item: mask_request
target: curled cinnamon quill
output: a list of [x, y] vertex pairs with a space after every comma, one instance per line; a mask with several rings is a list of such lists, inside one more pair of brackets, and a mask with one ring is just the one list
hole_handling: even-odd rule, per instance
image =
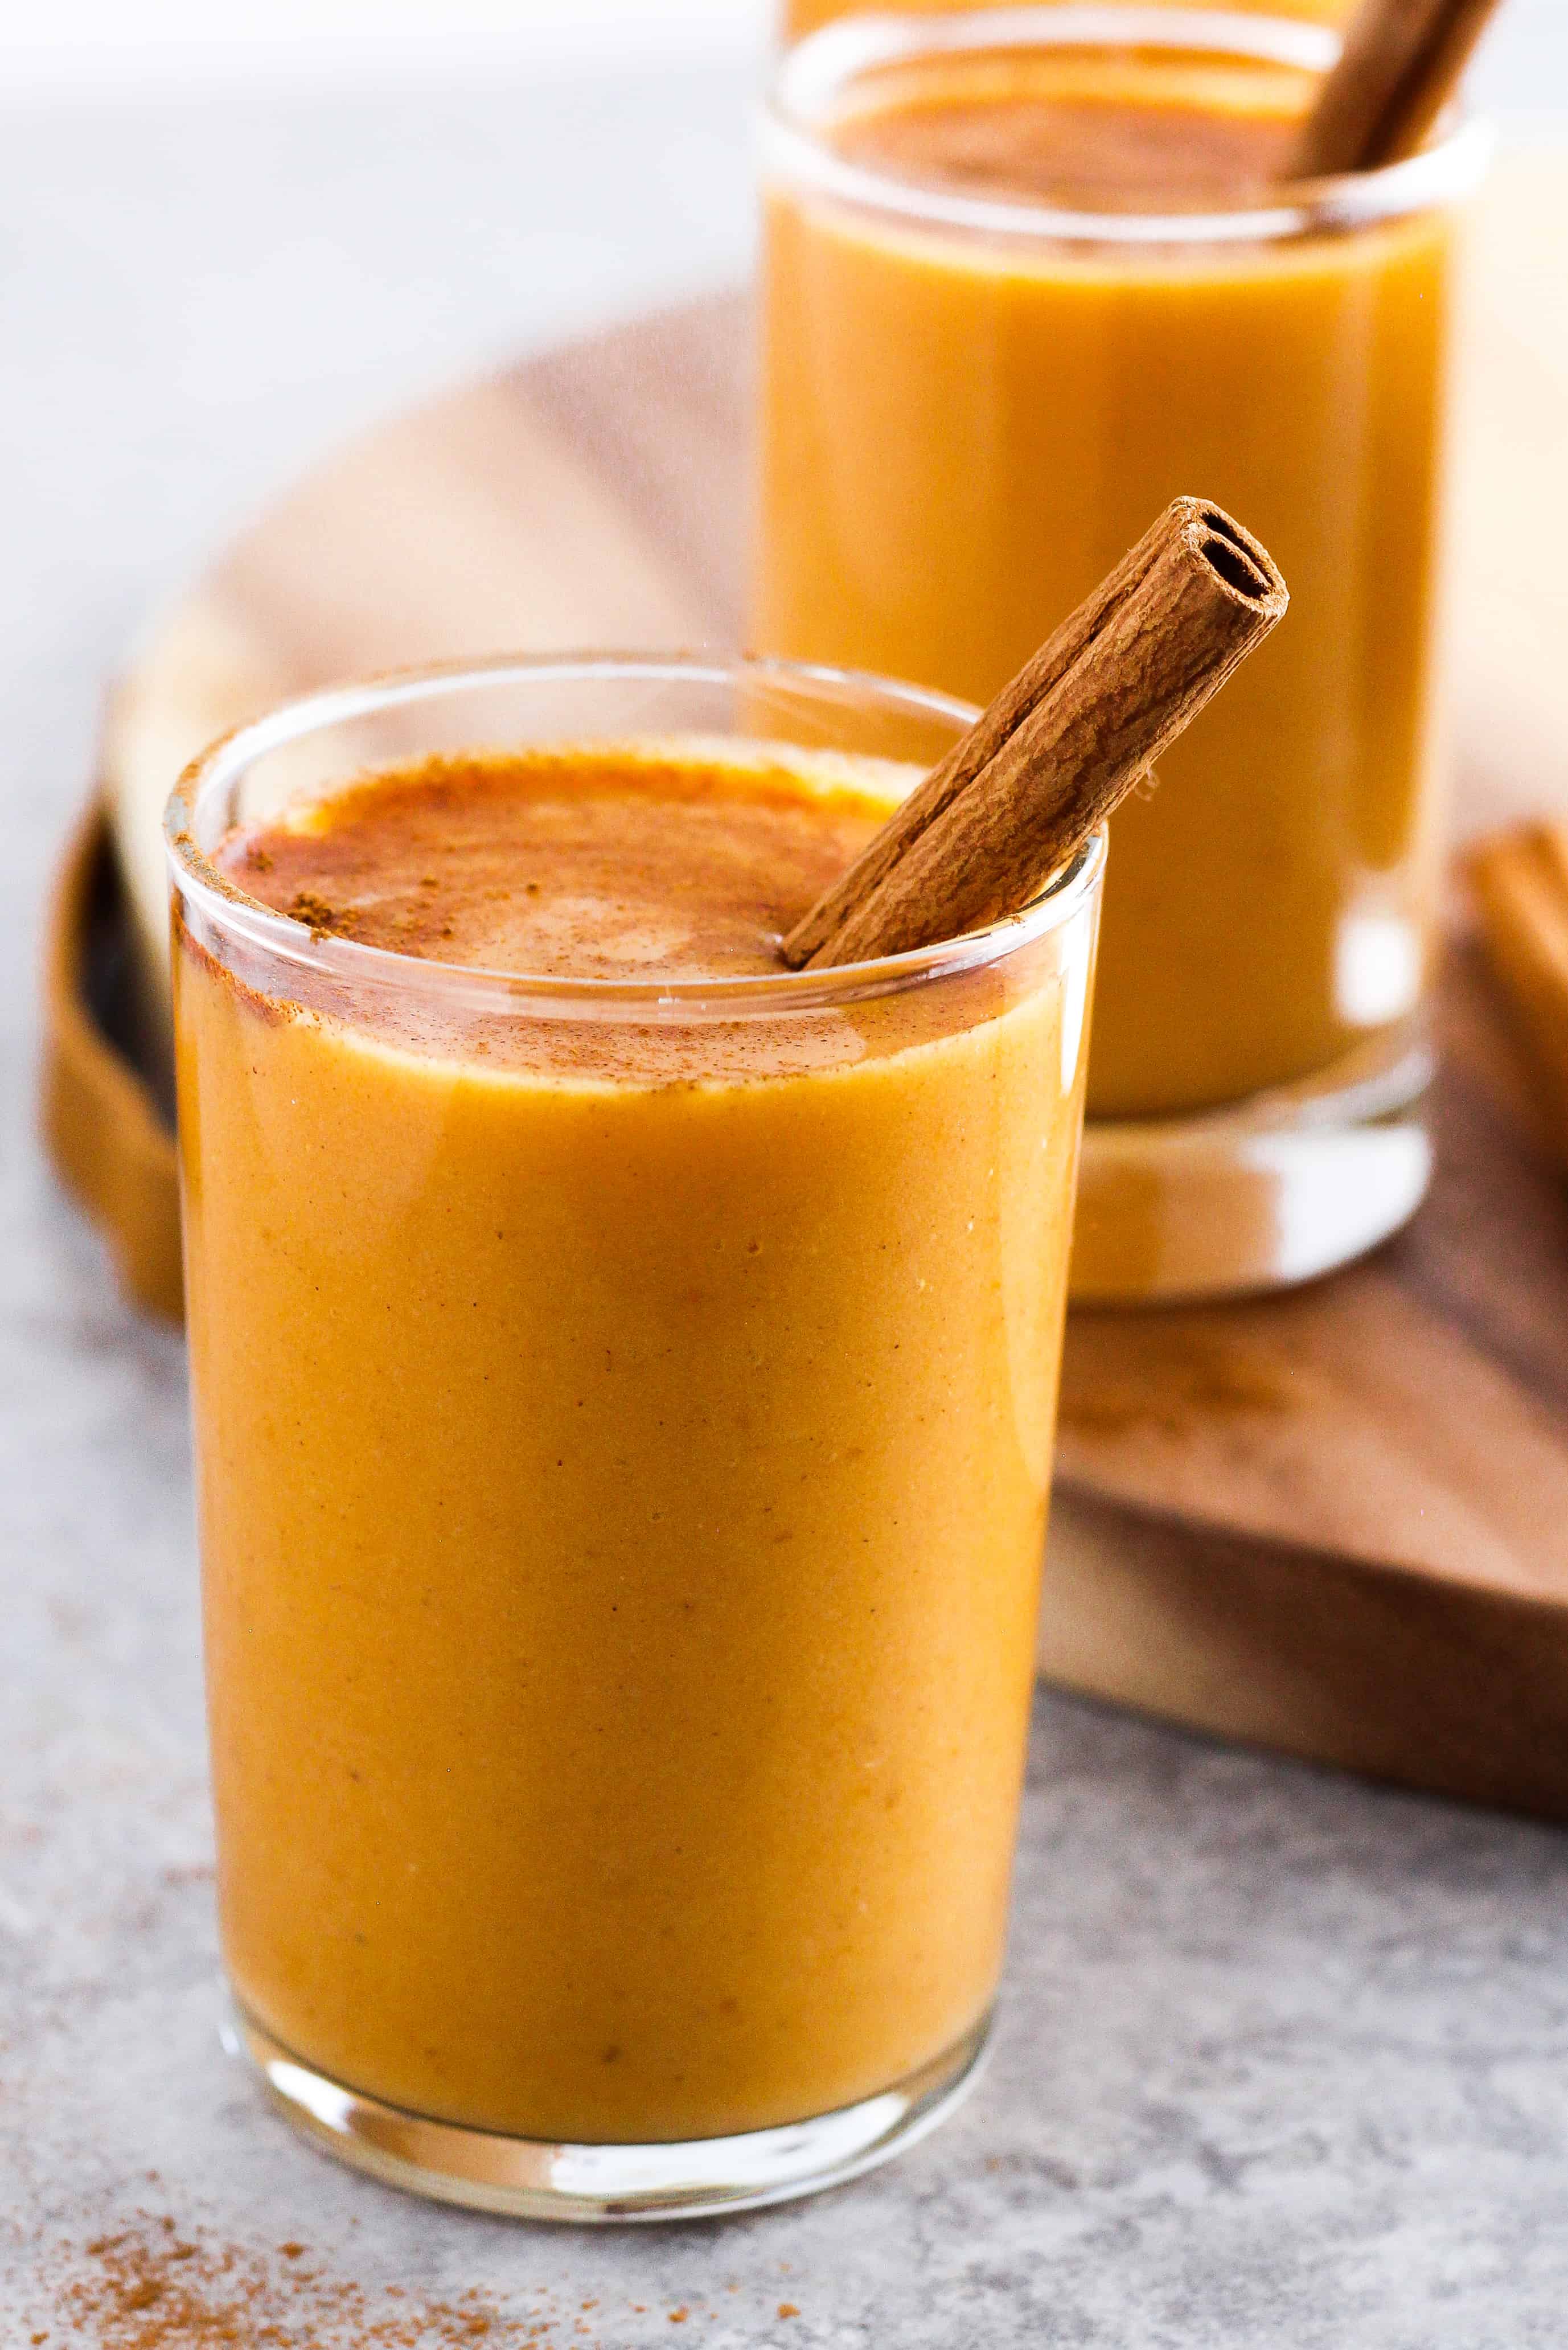
[[1417, 153], [1452, 94], [1500, 0], [1366, 0], [1351, 23], [1339, 61], [1326, 77], [1300, 140], [1290, 176], [1309, 179], [1369, 170]]
[[1265, 549], [1216, 504], [1192, 497], [1179, 499], [1016, 676], [783, 942], [782, 956], [793, 968], [837, 966], [956, 938], [1022, 910], [1067, 861], [1282, 616], [1289, 600], [1283, 579]]
[[1543, 1107], [1561, 1153], [1568, 1159], [1568, 827], [1543, 820], [1481, 841], [1470, 852], [1467, 861], [1487, 956], [1506, 993], [1534, 1067]]

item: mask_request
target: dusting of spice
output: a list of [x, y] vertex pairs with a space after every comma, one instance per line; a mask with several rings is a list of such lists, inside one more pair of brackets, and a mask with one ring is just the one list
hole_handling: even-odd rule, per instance
[[377, 2288], [332, 2278], [311, 2262], [307, 2246], [291, 2240], [275, 2247], [282, 2268], [265, 2253], [212, 2241], [200, 2230], [182, 2230], [173, 2218], [140, 2215], [129, 2225], [88, 2241], [57, 2294], [61, 2332], [35, 2332], [32, 2344], [92, 2343], [101, 2350], [317, 2350], [340, 2334], [360, 2350], [521, 2350], [523, 2345], [546, 2343], [557, 2328], [548, 2316], [509, 2317], [477, 2286], [449, 2301], [422, 2299], [394, 2286]]
[[[301, 889], [296, 891], [285, 909], [295, 919], [307, 924], [314, 937], [351, 934], [354, 928], [354, 917], [352, 909], [337, 909], [315, 891]], [[265, 857], [257, 870], [271, 871], [273, 859]]]
[[439, 759], [372, 776], [230, 835], [215, 854], [220, 871], [262, 902], [307, 925], [312, 933], [458, 964], [561, 977], [625, 980], [740, 975], [777, 970], [776, 940], [868, 841], [887, 815], [888, 803], [852, 786], [850, 764], [815, 754], [808, 777], [742, 751], [680, 760], [635, 751]]
[[1314, 82], [1308, 72], [1282, 67], [1228, 68], [1222, 78], [1203, 67], [1153, 66], [1139, 57], [1065, 59], [1052, 52], [953, 56], [943, 49], [934, 58], [865, 75], [857, 86], [862, 94], [832, 127], [833, 144], [847, 160], [921, 187], [1098, 212], [1229, 210], [1267, 200], [1288, 172]]

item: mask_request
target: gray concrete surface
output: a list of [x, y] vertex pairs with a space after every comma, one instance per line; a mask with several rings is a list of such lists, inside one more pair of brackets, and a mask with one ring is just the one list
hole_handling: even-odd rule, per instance
[[[335, 2169], [294, 2142], [219, 2053], [182, 1350], [114, 1302], [97, 1245], [51, 1186], [32, 1142], [33, 958], [41, 882], [88, 762], [98, 680], [147, 608], [252, 501], [352, 423], [483, 356], [736, 271], [748, 238], [737, 88], [722, 75], [657, 85], [607, 77], [589, 89], [430, 93], [425, 98], [7, 113], [0, 123], [0, 2345], [259, 2343], [310, 2350], [523, 2342], [932, 2350], [1290, 2345], [1292, 2350], [1555, 2350], [1568, 2336], [1568, 1837], [1208, 1747], [1157, 1727], [1049, 1697], [1040, 1706], [1007, 2006], [994, 2068], [965, 2112], [894, 2168], [811, 2205], [701, 2230], [553, 2234], [428, 2209]], [[1513, 98], [1539, 103], [1568, 42], [1560, 0], [1522, 12]]]

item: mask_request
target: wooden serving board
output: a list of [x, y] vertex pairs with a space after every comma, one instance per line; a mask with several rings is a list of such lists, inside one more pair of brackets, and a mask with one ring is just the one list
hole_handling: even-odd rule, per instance
[[[1075, 1316], [1069, 1337], [1043, 1664], [1063, 1680], [1210, 1729], [1413, 1783], [1568, 1818], [1568, 1200], [1497, 1001], [1460, 931], [1445, 982], [1438, 1185], [1414, 1228], [1358, 1268], [1277, 1301], [1238, 1307]], [[222, 726], [287, 692], [357, 671], [510, 647], [733, 643], [740, 616], [746, 345], [743, 305], [728, 299], [651, 319], [461, 390], [352, 446], [262, 519], [156, 630], [109, 699], [101, 773], [149, 960], [159, 952], [163, 885], [154, 814], [180, 762]], [[1568, 164], [1515, 164], [1483, 217], [1466, 390], [1467, 441], [1460, 507], [1462, 824], [1568, 801], [1568, 604], [1548, 551], [1568, 542], [1568, 335], [1562, 250]], [[75, 985], [69, 921], [63, 922], [58, 983]]]

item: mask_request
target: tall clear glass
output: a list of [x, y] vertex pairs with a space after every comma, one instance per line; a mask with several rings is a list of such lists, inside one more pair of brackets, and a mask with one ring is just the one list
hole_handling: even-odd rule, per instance
[[[1041, 165], [1077, 106], [1091, 156], [1095, 122], [1290, 121], [1338, 48], [1326, 26], [1199, 10], [1064, 6], [846, 21], [800, 43], [781, 65], [766, 121], [759, 524], [752, 637], [768, 653], [864, 664], [985, 701], [1179, 493], [1214, 497], [1257, 532], [1280, 562], [1293, 597], [1288, 620], [1162, 763], [1158, 785], [1113, 820], [1073, 1294], [1091, 1301], [1224, 1294], [1303, 1279], [1366, 1249], [1413, 1211], [1430, 1171], [1419, 1103], [1432, 1067], [1425, 1026], [1445, 780], [1439, 622], [1449, 330], [1459, 213], [1485, 161], [1486, 132], [1462, 126], [1409, 163], [1262, 195], [1248, 211], [1124, 208], [1115, 186], [1076, 212], [1006, 192], [1008, 168], [975, 160], [991, 109], [1032, 105]], [[878, 146], [865, 126], [897, 118], [917, 129], [946, 106], [966, 110], [961, 171], [922, 167], [919, 145]]]
[[546, 2219], [649, 2218], [767, 2202], [852, 2175], [931, 2126], [974, 2074], [998, 1987], [1028, 1720], [1103, 842], [1018, 918], [952, 944], [837, 971], [701, 982], [582, 983], [446, 966], [322, 935], [244, 897], [212, 861], [230, 828], [389, 764], [534, 745], [764, 743], [771, 760], [855, 761], [889, 795], [943, 753], [974, 713], [932, 693], [825, 670], [655, 660], [502, 661], [320, 693], [228, 737], [187, 772], [169, 808], [180, 1120], [221, 1926], [240, 2046], [294, 2121], [348, 2161], [437, 2197]]

